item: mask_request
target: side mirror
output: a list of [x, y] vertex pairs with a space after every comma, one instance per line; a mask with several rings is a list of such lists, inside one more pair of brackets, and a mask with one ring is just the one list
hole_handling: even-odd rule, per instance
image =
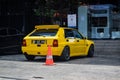
[[83, 39], [87, 39], [87, 37], [83, 37]]

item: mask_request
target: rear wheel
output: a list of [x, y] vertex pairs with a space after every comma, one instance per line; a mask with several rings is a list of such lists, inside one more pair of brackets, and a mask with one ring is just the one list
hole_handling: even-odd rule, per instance
[[66, 61], [70, 59], [70, 50], [68, 46], [67, 45], [64, 49], [60, 58], [61, 60]]
[[93, 57], [94, 55], [94, 47], [95, 46], [91, 45], [88, 52], [88, 57]]
[[31, 55], [29, 55], [25, 54], [25, 58], [29, 61], [31, 61], [35, 59], [35, 56]]

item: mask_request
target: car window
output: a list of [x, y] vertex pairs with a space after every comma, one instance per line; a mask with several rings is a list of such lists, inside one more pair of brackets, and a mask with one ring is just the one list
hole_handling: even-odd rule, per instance
[[7, 30], [5, 29], [1, 29], [0, 32], [0, 36], [4, 36], [7, 35]]
[[8, 29], [9, 36], [10, 35], [16, 35], [17, 33], [18, 32], [14, 29]]
[[41, 29], [37, 30], [33, 33], [29, 36], [55, 36], [57, 33], [58, 29]]
[[83, 39], [83, 37], [77, 30], [73, 30], [74, 37], [77, 38]]
[[72, 31], [73, 30], [68, 29], [65, 29], [65, 38], [70, 37], [74, 37], [74, 35]]

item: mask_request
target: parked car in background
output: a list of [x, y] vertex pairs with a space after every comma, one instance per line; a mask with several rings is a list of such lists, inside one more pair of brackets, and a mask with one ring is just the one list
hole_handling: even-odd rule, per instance
[[24, 37], [22, 45], [22, 51], [25, 56], [27, 60], [35, 60], [33, 59], [37, 56], [46, 56], [48, 52], [47, 53], [48, 49], [48, 45], [50, 45], [52, 49], [52, 55], [55, 56], [60, 57], [61, 60], [65, 60], [65, 61], [70, 59], [70, 57], [77, 56], [87, 56], [92, 57], [94, 54], [94, 42], [90, 40], [88, 40], [80, 33], [75, 29], [71, 28], [64, 27], [60, 27], [57, 25], [39, 25], [34, 27], [36, 28], [29, 34], [25, 37]]
[[24, 36], [24, 34], [23, 34], [18, 30], [14, 28], [12, 28], [6, 27], [8, 28], [4, 27], [2, 28], [0, 28], [0, 55], [7, 54], [11, 54], [21, 52], [21, 46], [20, 48], [22, 40], [22, 39]]

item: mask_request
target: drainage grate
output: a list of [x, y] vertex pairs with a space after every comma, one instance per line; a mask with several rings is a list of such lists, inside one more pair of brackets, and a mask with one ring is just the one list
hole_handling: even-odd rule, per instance
[[42, 77], [34, 77], [32, 78], [39, 79], [45, 79]]
[[8, 77], [0, 76], [0, 78], [4, 79], [13, 80], [29, 80], [27, 79], [18, 78]]
[[[0, 76], [0, 80], [30, 80], [32, 79], [28, 79], [16, 78], [12, 77]], [[41, 77], [31, 77], [37, 80], [41, 80], [42, 79], [43, 80], [45, 78]]]

